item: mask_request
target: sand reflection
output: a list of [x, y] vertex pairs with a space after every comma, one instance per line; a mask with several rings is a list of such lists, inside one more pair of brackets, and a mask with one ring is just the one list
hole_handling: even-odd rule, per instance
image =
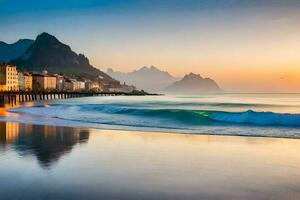
[[[192, 135], [163, 133], [103, 130], [66, 128], [50, 126], [41, 126], [7, 123], [1, 124], [0, 179], [0, 193], [5, 195], [5, 199], [15, 199], [19, 196], [11, 188], [19, 188], [22, 192], [22, 197], [29, 199], [44, 199], [45, 194], [52, 199], [215, 199], [227, 200], [238, 199], [260, 200], [269, 199], [276, 200], [300, 198], [300, 140], [294, 139], [266, 138], [225, 136]], [[40, 165], [35, 165], [37, 160]]]
[[44, 167], [49, 167], [62, 156], [67, 153], [71, 151], [74, 145], [88, 142], [89, 136], [89, 131], [86, 129], [79, 129], [50, 126], [40, 126], [28, 124], [21, 124], [13, 122], [7, 122], [5, 123], [0, 123], [0, 145], [3, 149], [8, 145], [23, 156], [28, 155], [34, 155], [38, 160], [40, 164]]

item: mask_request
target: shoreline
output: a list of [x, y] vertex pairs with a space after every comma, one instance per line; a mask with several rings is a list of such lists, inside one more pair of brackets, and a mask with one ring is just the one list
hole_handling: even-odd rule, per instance
[[145, 134], [149, 133], [154, 134], [168, 134], [185, 135], [206, 136], [235, 137], [255, 138], [260, 139], [258, 138], [283, 139], [299, 140], [300, 138], [294, 137], [287, 137], [273, 136], [253, 135], [233, 134], [220, 134], [200, 133], [186, 133], [178, 131], [172, 131], [168, 130], [165, 131], [161, 130], [159, 131], [151, 128], [143, 130], [133, 129], [110, 128], [101, 128], [85, 126], [80, 126], [76, 125], [76, 126], [72, 125], [68, 126], [69, 125], [58, 125], [50, 124], [38, 123], [34, 123], [13, 121], [2, 121], [0, 118], [0, 123], [17, 123], [21, 125], [22, 125], [45, 126], [63, 128], [85, 129], [97, 130], [102, 131], [113, 131], [128, 132], [132, 132]]
[[[80, 121], [52, 117], [40, 115], [34, 115], [26, 113], [9, 112], [8, 109], [27, 107], [40, 106], [46, 106], [54, 100], [47, 100], [45, 101], [33, 101], [20, 103], [15, 106], [11, 106], [7, 103], [5, 107], [0, 108], [0, 123], [13, 122], [23, 124], [27, 124], [45, 126], [50, 126], [76, 128], [86, 128], [100, 130], [130, 131], [140, 132], [147, 133], [152, 132], [168, 134], [194, 135], [222, 136], [244, 137], [261, 138], [269, 138], [292, 139], [300, 139], [300, 137], [296, 136], [271, 135], [253, 134], [245, 134], [247, 133], [239, 134], [235, 133], [231, 134], [221, 133], [213, 133], [201, 132], [195, 129], [184, 129], [159, 127], [141, 126], [132, 126], [128, 125], [103, 123], [89, 122], [84, 122]], [[252, 128], [267, 128], [265, 127], [253, 126]], [[283, 129], [288, 127], [282, 127], [278, 126], [273, 128], [281, 128]], [[22, 120], [23, 116], [26, 120]], [[43, 119], [39, 121], [38, 119]], [[216, 128], [212, 126], [211, 128]]]
[[0, 155], [1, 159], [0, 174], [1, 193], [5, 199], [19, 199], [16, 189], [23, 191], [22, 198], [31, 199], [188, 199], [218, 199], [222, 200], [237, 199], [299, 199], [300, 195], [298, 187], [300, 178], [299, 167], [299, 161], [300, 140], [286, 138], [248, 137], [217, 135], [183, 134], [154, 132], [65, 127], [49, 125], [36, 125], [11, 122], [0, 122]]

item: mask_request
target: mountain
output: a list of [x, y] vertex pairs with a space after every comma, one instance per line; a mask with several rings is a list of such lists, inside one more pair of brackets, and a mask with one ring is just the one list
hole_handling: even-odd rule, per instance
[[13, 59], [15, 59], [22, 55], [25, 51], [34, 41], [29, 39], [22, 39], [14, 43], [10, 44], [0, 41], [0, 60], [7, 62], [8, 62]]
[[198, 74], [191, 73], [187, 75], [186, 75], [180, 80], [174, 83], [167, 87], [164, 91], [167, 93], [171, 93], [190, 94], [209, 93], [218, 93], [223, 91], [221, 89], [215, 81], [209, 78], [203, 78]]
[[43, 33], [38, 35], [36, 39], [28, 48], [19, 58], [11, 61], [11, 62], [15, 64], [20, 68], [30, 71], [40, 71], [44, 69], [51, 73], [57, 73], [69, 75], [76, 75], [80, 76], [84, 78], [94, 79], [100, 76], [104, 79], [109, 80], [114, 80], [103, 72], [95, 68], [90, 64], [88, 59], [82, 54], [77, 54], [71, 50], [69, 46], [60, 42], [57, 38], [47, 33]]
[[107, 70], [107, 74], [116, 79], [122, 82], [126, 82], [127, 84], [134, 85], [138, 88], [141, 89], [152, 92], [156, 92], [160, 91], [175, 81], [179, 80], [168, 73], [169, 72], [159, 70], [159, 69], [153, 66], [148, 67], [146, 66], [128, 73], [117, 72], [110, 69]]

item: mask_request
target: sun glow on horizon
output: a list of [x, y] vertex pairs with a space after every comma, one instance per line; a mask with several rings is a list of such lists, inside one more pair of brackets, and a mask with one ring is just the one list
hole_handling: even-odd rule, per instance
[[216, 3], [209, 1], [202, 2], [191, 0], [183, 2], [177, 0], [171, 1], [166, 0], [163, 5], [156, 0], [151, 4], [146, 1], [125, 0], [124, 2], [113, 0], [109, 2], [101, 0], [97, 3], [90, 1], [77, 1], [72, 4], [68, 1], [62, 4], [58, 1], [40, 3], [35, 0], [31, 1], [23, 8], [18, 0], [11, 1], [1, 1], [3, 16], [0, 20], [0, 24], [8, 28], [0, 30], [0, 40], [12, 42], [20, 38], [34, 38], [38, 34], [45, 31], [57, 36], [61, 41], [71, 46], [74, 51], [85, 54], [93, 65], [104, 71], [108, 68], [112, 68], [117, 71], [127, 72], [146, 65], [153, 65], [172, 74], [177, 77], [181, 77], [188, 73], [193, 72], [212, 78], [218, 82], [224, 90], [231, 92], [300, 92], [300, 29], [299, 25], [300, 17], [300, 2], [289, 0], [284, 3], [267, 1], [233, 1], [229, 3], [221, 0]]

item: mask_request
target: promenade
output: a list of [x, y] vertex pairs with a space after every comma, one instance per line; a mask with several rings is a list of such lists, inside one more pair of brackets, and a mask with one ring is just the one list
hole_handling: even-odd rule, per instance
[[154, 95], [158, 95], [156, 94], [150, 94], [145, 92], [135, 91], [130, 93], [120, 92], [45, 92], [36, 92], [30, 91], [32, 92], [0, 92], [0, 108], [2, 105], [2, 107], [6, 104], [15, 105], [18, 103], [33, 101], [49, 100], [56, 99], [61, 99], [76, 98], [82, 97], [103, 96], [137, 96]]

